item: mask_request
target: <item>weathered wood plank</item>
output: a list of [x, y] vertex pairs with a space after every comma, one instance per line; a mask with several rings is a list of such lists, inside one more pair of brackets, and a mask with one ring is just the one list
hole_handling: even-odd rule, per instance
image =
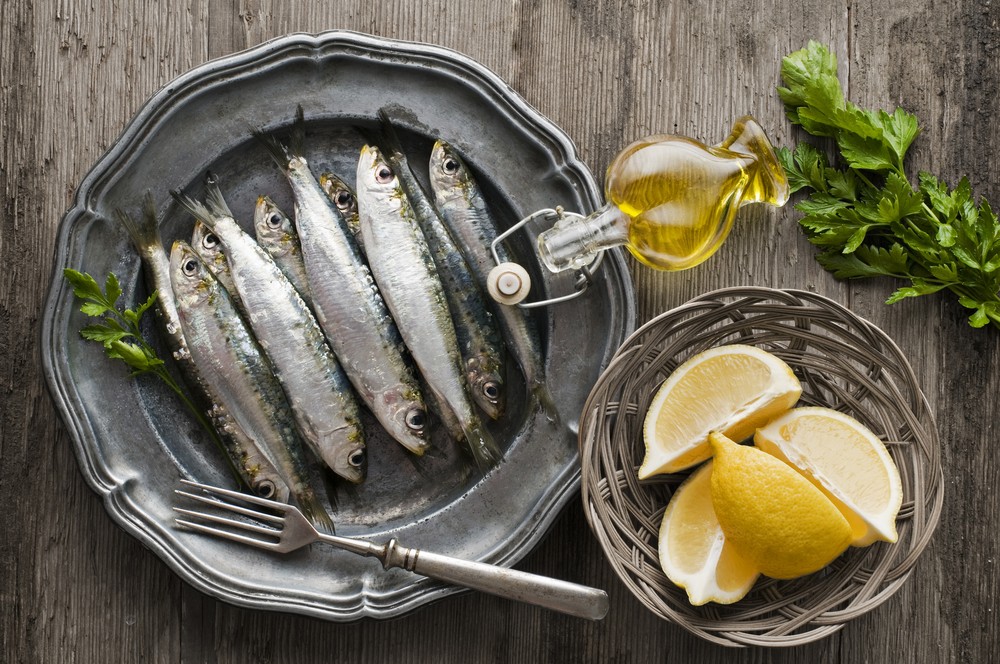
[[[993, 626], [1000, 581], [996, 560], [997, 537], [988, 526], [1000, 521], [1000, 496], [992, 489], [1000, 479], [1000, 465], [992, 451], [996, 416], [1000, 411], [1000, 345], [995, 331], [971, 329], [966, 320], [972, 312], [961, 307], [950, 292], [906, 301], [887, 307], [880, 302], [899, 284], [884, 281], [853, 289], [852, 305], [891, 335], [911, 360], [938, 419], [946, 488], [944, 511], [936, 536], [914, 573], [919, 582], [908, 584], [893, 603], [913, 609], [899, 612], [893, 624], [879, 612], [866, 618], [864, 625], [891, 635], [867, 656], [885, 658], [902, 649], [923, 653], [929, 661], [974, 661], [996, 651], [999, 636]], [[943, 11], [931, 4], [917, 6], [892, 3], [880, 9], [863, 5], [854, 6], [850, 93], [858, 103], [890, 109], [900, 105], [919, 116], [923, 130], [910, 153], [908, 169], [931, 171], [953, 186], [967, 174], [977, 195], [994, 202], [1000, 200], [1000, 168], [993, 156], [1000, 148], [995, 111], [1000, 66], [995, 55], [1000, 44], [1000, 12], [989, 5], [971, 6], [961, 12]], [[851, 643], [856, 655], [864, 649], [857, 639]], [[941, 588], [926, 581], [941, 578]]]
[[911, 581], [891, 600], [829, 640], [792, 651], [723, 651], [653, 617], [620, 586], [587, 528], [578, 503], [567, 508], [545, 541], [518, 567], [609, 589], [613, 611], [603, 623], [591, 624], [474, 593], [450, 598], [396, 620], [345, 625], [224, 605], [184, 585], [165, 565], [112, 522], [81, 477], [68, 437], [44, 391], [37, 346], [39, 315], [50, 273], [56, 226], [85, 173], [153, 92], [190, 67], [286, 33], [341, 28], [437, 43], [467, 53], [495, 71], [571, 136], [596, 174], [625, 143], [652, 132], [681, 132], [712, 143], [722, 139], [735, 116], [754, 113], [778, 145], [797, 141], [773, 93], [780, 57], [814, 37], [832, 45], [845, 66], [842, 78], [855, 101], [867, 105], [902, 105], [919, 114], [926, 129], [912, 152], [911, 166], [934, 171], [951, 181], [968, 172], [978, 193], [1000, 201], [995, 159], [1000, 137], [993, 109], [999, 77], [997, 9], [988, 4], [947, 9], [923, 0], [878, 5], [756, 2], [652, 3], [600, 0], [561, 3], [488, 0], [473, 9], [446, 2], [314, 3], [303, 0], [166, 0], [155, 3], [9, 0], [0, 4], [0, 176], [4, 185], [0, 227], [0, 365], [0, 565], [0, 640], [5, 661], [344, 662], [619, 662], [656, 660], [702, 662], [988, 661], [998, 645], [993, 617], [1000, 608], [995, 530], [1000, 526], [1000, 465], [990, 453], [1000, 392], [998, 335], [966, 326], [966, 311], [941, 295], [887, 307], [881, 303], [894, 286], [886, 282], [839, 284], [818, 267], [791, 210], [744, 209], [727, 244], [712, 261], [686, 273], [664, 274], [634, 266], [642, 321], [713, 287], [748, 284], [811, 289], [832, 297], [884, 327], [910, 357], [940, 420], [948, 494], [942, 526]]

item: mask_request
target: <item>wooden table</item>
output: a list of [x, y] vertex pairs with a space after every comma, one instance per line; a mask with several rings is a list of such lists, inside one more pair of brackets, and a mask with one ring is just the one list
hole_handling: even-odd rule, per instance
[[612, 606], [606, 621], [590, 623], [478, 594], [454, 596], [393, 621], [335, 624], [303, 617], [234, 608], [195, 591], [111, 521], [79, 471], [71, 443], [44, 387], [38, 349], [40, 310], [50, 280], [57, 226], [83, 176], [151, 93], [193, 66], [286, 33], [341, 28], [453, 47], [486, 65], [571, 136], [594, 173], [600, 173], [616, 151], [634, 139], [655, 132], [683, 133], [712, 143], [723, 138], [735, 116], [753, 112], [780, 146], [802, 138], [789, 126], [775, 92], [781, 57], [815, 37], [835, 50], [850, 97], [864, 106], [904, 107], [920, 116], [924, 130], [910, 154], [911, 170], [931, 170], [952, 183], [967, 173], [976, 192], [1000, 205], [1000, 125], [996, 111], [1000, 86], [1000, 7], [985, 3], [886, 2], [654, 2], [583, 0], [576, 2], [461, 2], [255, 0], [53, 1], [5, 0], [0, 7], [0, 176], [3, 188], [0, 240], [0, 412], [0, 524], [0, 660], [7, 662], [724, 662], [987, 662], [1000, 657], [1000, 472], [997, 419], [1000, 409], [1000, 331], [968, 327], [967, 312], [950, 297], [936, 295], [888, 306], [882, 303], [897, 284], [881, 280], [840, 284], [819, 267], [791, 208], [745, 210], [725, 247], [711, 261], [685, 273], [663, 274], [632, 264], [641, 322], [711, 288], [746, 284], [809, 289], [831, 297], [882, 327], [908, 355], [938, 418], [947, 491], [940, 527], [908, 583], [891, 600], [824, 641], [789, 651], [731, 651], [706, 643], [652, 616], [618, 583], [587, 527], [579, 502], [570, 503], [544, 542], [517, 567], [608, 589]]

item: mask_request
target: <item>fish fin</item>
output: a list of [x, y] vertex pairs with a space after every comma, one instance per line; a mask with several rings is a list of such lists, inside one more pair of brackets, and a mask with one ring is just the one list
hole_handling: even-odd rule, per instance
[[305, 124], [303, 106], [299, 104], [296, 110], [296, 116], [292, 126], [290, 140], [290, 154], [295, 157], [300, 157], [304, 154], [305, 136]]
[[384, 107], [377, 110], [380, 126], [380, 139], [379, 146], [386, 152], [390, 152], [394, 155], [405, 156], [401, 142], [389, 115]]
[[380, 108], [377, 112], [379, 123], [378, 127], [367, 127], [355, 125], [354, 129], [359, 133], [364, 141], [369, 145], [377, 147], [382, 154], [388, 159], [405, 159], [405, 153], [391, 120], [385, 108]]
[[161, 241], [155, 204], [151, 192], [147, 192], [143, 201], [142, 217], [138, 222], [126, 212], [120, 208], [115, 210], [114, 214], [117, 220], [125, 229], [136, 248], [140, 251], [144, 248], [152, 246], [163, 245]]
[[303, 514], [320, 530], [329, 534], [335, 534], [335, 526], [330, 516], [325, 509], [310, 486], [295, 492], [295, 500]]
[[287, 147], [282, 143], [272, 134], [266, 133], [254, 127], [250, 127], [250, 131], [254, 138], [258, 140], [268, 152], [279, 167], [283, 170], [287, 169], [293, 156]]
[[502, 454], [488, 430], [479, 422], [478, 418], [473, 418], [473, 421], [463, 426], [463, 430], [467, 444], [480, 471], [485, 473], [500, 461]]
[[217, 179], [213, 173], [209, 172], [206, 182], [206, 203], [211, 213], [215, 216], [232, 218], [233, 215], [223, 195]]
[[183, 194], [178, 190], [173, 190], [170, 195], [184, 208], [193, 216], [200, 221], [210, 230], [214, 230], [216, 219], [212, 212], [201, 202], [193, 199]]

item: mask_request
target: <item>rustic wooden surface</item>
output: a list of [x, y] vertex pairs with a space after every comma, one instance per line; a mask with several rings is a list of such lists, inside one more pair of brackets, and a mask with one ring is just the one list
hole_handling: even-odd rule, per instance
[[790, 651], [724, 650], [653, 617], [619, 585], [588, 530], [579, 503], [570, 504], [543, 543], [518, 567], [606, 588], [613, 604], [608, 619], [596, 625], [473, 593], [453, 597], [391, 621], [333, 624], [309, 618], [234, 608], [193, 590], [112, 521], [85, 482], [43, 382], [38, 347], [40, 310], [51, 275], [57, 226], [83, 176], [149, 95], [192, 66], [289, 32], [339, 28], [444, 45], [465, 53], [494, 70], [540, 111], [566, 130], [596, 174], [629, 141], [652, 132], [681, 132], [711, 142], [722, 138], [734, 116], [755, 113], [778, 145], [796, 139], [774, 93], [780, 58], [815, 37], [836, 50], [850, 97], [864, 105], [903, 106], [919, 115], [925, 129], [912, 152], [911, 167], [935, 171], [952, 183], [967, 172], [977, 193], [1000, 204], [1000, 134], [996, 110], [1000, 85], [1000, 8], [997, 3], [772, 1], [653, 2], [601, 0], [460, 2], [257, 0], [41, 0], [4, 0], [0, 5], [0, 177], [3, 189], [0, 239], [0, 660], [7, 662], [722, 662], [988, 662], [1000, 657], [1000, 464], [997, 460], [1000, 406], [1000, 333], [968, 327], [965, 310], [942, 295], [885, 307], [892, 284], [879, 281], [838, 284], [817, 265], [791, 210], [746, 210], [724, 249], [706, 265], [681, 274], [661, 274], [633, 265], [641, 321], [715, 287], [747, 284], [810, 289], [832, 297], [883, 327], [910, 358], [939, 420], [947, 494], [941, 524], [910, 581], [891, 600], [827, 640]]

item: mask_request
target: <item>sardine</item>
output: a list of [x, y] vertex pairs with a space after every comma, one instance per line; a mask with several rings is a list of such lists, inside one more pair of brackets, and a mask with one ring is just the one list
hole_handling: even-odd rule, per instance
[[216, 184], [207, 184], [207, 206], [174, 192], [175, 198], [209, 229], [222, 244], [235, 288], [248, 314], [247, 318], [254, 335], [270, 361], [286, 395], [300, 433], [313, 450], [334, 472], [348, 480], [357, 483], [363, 480], [366, 466], [364, 437], [358, 407], [347, 380], [315, 319], [298, 293], [267, 253], [243, 230], [232, 216]]
[[155, 205], [150, 194], [144, 198], [142, 217], [138, 222], [122, 210], [116, 211], [116, 217], [126, 230], [142, 261], [147, 282], [157, 293], [156, 307], [166, 333], [169, 346], [194, 401], [205, 407], [205, 414], [216, 433], [223, 452], [238, 477], [257, 495], [281, 501], [288, 501], [289, 489], [278, 471], [253, 440], [223, 407], [221, 398], [204, 379], [189, 350], [180, 320], [170, 278], [170, 260], [161, 241]]
[[320, 175], [319, 181], [323, 190], [327, 195], [329, 199], [340, 212], [353, 236], [363, 251], [363, 240], [361, 236], [357, 200], [354, 190], [343, 180], [331, 172], [325, 172]]
[[220, 405], [274, 462], [282, 478], [309, 519], [331, 533], [333, 524], [308, 482], [308, 469], [301, 441], [296, 433], [293, 417], [281, 387], [268, 361], [237, 310], [229, 294], [187, 243], [175, 242], [170, 255], [171, 282], [178, 315], [191, 357], [200, 370], [205, 382], [220, 401]]
[[478, 465], [485, 471], [499, 460], [500, 453], [488, 431], [482, 425], [469, 398], [456, 337], [445, 294], [427, 244], [396, 177], [377, 149], [364, 146], [358, 166], [358, 191], [361, 228], [372, 271], [404, 339], [430, 391], [441, 406], [448, 409], [461, 426], [465, 438]]
[[[415, 373], [405, 359], [401, 337], [364, 260], [339, 211], [332, 205], [301, 154], [293, 154], [273, 137], [257, 134], [286, 176], [295, 197], [295, 225], [301, 245], [308, 280], [313, 299], [313, 309], [330, 345], [358, 393], [378, 420], [393, 438], [413, 453], [422, 455], [429, 445], [423, 434], [427, 422], [426, 408]], [[301, 114], [296, 132], [301, 132]]]
[[383, 125], [379, 144], [383, 155], [395, 173], [412, 209], [429, 247], [446, 295], [461, 353], [466, 378], [474, 401], [493, 419], [499, 418], [505, 407], [503, 344], [484, 295], [460, 250], [456, 245], [423, 188], [409, 167], [408, 161], [389, 119], [383, 111], [378, 112]]
[[[464, 162], [446, 142], [438, 139], [433, 148], [429, 165], [430, 176], [436, 206], [449, 231], [464, 254], [481, 287], [485, 289], [489, 273], [496, 264], [489, 248], [498, 235], [497, 227], [489, 211], [480, 189]], [[558, 411], [547, 387], [540, 339], [536, 330], [524, 311], [514, 306], [498, 305], [494, 307], [508, 347], [520, 366], [530, 392], [542, 406], [551, 420], [558, 420]], [[501, 262], [511, 261], [510, 256], [502, 244], [497, 247]]]
[[258, 244], [268, 253], [297, 290], [307, 304], [312, 305], [312, 296], [307, 277], [299, 239], [293, 221], [267, 196], [260, 196], [255, 207], [254, 226]]

